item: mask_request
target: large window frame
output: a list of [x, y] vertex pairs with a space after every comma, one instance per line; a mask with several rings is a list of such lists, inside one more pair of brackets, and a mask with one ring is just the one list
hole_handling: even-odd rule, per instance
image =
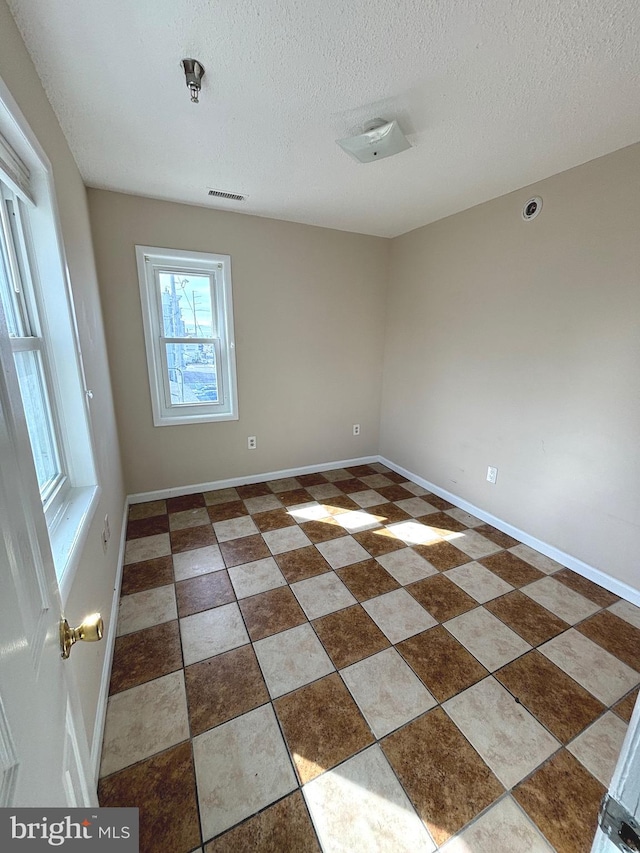
[[[154, 426], [162, 426], [234, 420], [238, 420], [237, 381], [231, 272], [231, 259], [229, 255], [187, 251], [136, 245], [136, 251], [150, 391]], [[169, 364], [170, 348], [186, 350], [198, 348], [207, 351], [207, 358], [215, 375], [215, 389], [206, 400], [187, 400], [175, 390], [183, 381], [182, 370]], [[192, 290], [192, 304], [186, 294], [176, 298], [175, 281], [209, 281], [202, 295], [206, 303], [208, 294], [210, 309], [210, 334], [204, 334], [196, 319], [195, 297]], [[183, 307], [178, 307], [181, 335], [168, 322], [163, 295], [173, 299], [177, 306], [184, 299]], [[193, 310], [192, 332], [182, 320], [182, 308]], [[169, 279], [174, 292], [168, 293]]]

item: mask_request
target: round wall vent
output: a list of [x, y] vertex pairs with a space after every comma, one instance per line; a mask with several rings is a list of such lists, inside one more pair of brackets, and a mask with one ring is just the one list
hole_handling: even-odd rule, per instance
[[531, 197], [524, 205], [522, 211], [522, 218], [526, 221], [534, 219], [540, 212], [543, 205], [542, 197]]

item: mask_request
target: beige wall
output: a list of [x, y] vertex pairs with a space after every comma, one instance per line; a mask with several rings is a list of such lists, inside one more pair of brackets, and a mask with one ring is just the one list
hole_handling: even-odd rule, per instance
[[[640, 236], [640, 145], [635, 145], [393, 240], [392, 244], [380, 448], [384, 456], [536, 537], [639, 589], [640, 583], [637, 558], [640, 541]], [[538, 218], [526, 224], [520, 217], [522, 204], [534, 193], [543, 196], [544, 208]], [[494, 487], [485, 480], [488, 465], [499, 466], [498, 482]]]
[[[84, 185], [64, 137], [10, 13], [4, 1], [0, 0], [0, 74], [52, 163], [63, 238], [68, 264], [88, 386], [94, 391], [91, 414], [96, 445], [98, 476], [102, 490], [99, 503], [66, 608], [69, 619], [75, 623], [88, 613], [100, 610], [107, 621], [111, 610], [124, 502], [124, 494], [97, 283]], [[73, 654], [68, 665], [74, 669], [81, 692], [83, 712], [88, 738], [91, 743], [106, 646], [102, 643], [84, 646]], [[107, 555], [102, 550], [101, 535], [105, 513], [110, 515], [112, 535]]]
[[[88, 195], [127, 489], [132, 494], [363, 456], [377, 453], [384, 324], [384, 294], [387, 280], [389, 240], [91, 189]], [[240, 420], [230, 422], [153, 427], [134, 246], [138, 244], [230, 254], [232, 266]], [[247, 450], [247, 436], [257, 435], [258, 450]], [[352, 436], [352, 423], [361, 423], [361, 437]]]

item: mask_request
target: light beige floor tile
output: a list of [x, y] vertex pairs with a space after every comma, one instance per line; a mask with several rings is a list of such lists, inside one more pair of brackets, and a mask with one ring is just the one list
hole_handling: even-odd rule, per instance
[[607, 706], [611, 706], [640, 682], [640, 674], [632, 669], [598, 645], [574, 629], [570, 629], [545, 643], [538, 650]]
[[640, 608], [631, 603], [621, 599], [621, 600], [610, 606], [608, 609], [616, 615], [640, 630]]
[[494, 671], [530, 650], [531, 646], [492, 614], [481, 606], [444, 623], [444, 627], [461, 643], [490, 671]]
[[203, 837], [207, 840], [277, 800], [296, 788], [296, 778], [272, 706], [267, 704], [193, 738], [194, 760]]
[[320, 484], [315, 486], [310, 486], [306, 487], [306, 491], [310, 494], [317, 500], [324, 500], [342, 494], [341, 490], [331, 483], [324, 484]]
[[184, 672], [180, 670], [111, 696], [108, 701], [100, 775], [104, 777], [146, 758], [153, 754], [189, 738], [189, 727], [184, 678]]
[[474, 560], [496, 553], [503, 549], [474, 530], [467, 530], [463, 532], [452, 532], [443, 537]]
[[306, 623], [258, 641], [253, 646], [272, 698], [276, 698], [334, 671], [334, 667], [310, 624]]
[[328, 512], [324, 505], [317, 501], [313, 501], [298, 505], [289, 507], [287, 509], [288, 514], [294, 518], [299, 523], [315, 520], [321, 520], [328, 517]]
[[363, 510], [358, 511], [354, 510], [341, 513], [335, 516], [335, 520], [345, 529], [351, 533], [361, 532], [365, 530], [376, 528], [381, 526], [381, 522], [375, 516], [375, 507], [372, 507], [369, 514]]
[[551, 577], [546, 577], [538, 580], [521, 588], [521, 591], [545, 608], [570, 624], [574, 624], [601, 610], [600, 606]]
[[402, 521], [387, 526], [387, 529], [393, 533], [396, 537], [403, 541], [408, 545], [427, 544], [442, 541], [442, 536], [429, 526], [416, 521]]
[[168, 533], [163, 533], [137, 539], [128, 540], [125, 547], [124, 565], [135, 563], [171, 554], [170, 538]]
[[563, 567], [561, 564], [524, 544], [519, 544], [508, 549], [512, 553], [519, 557], [541, 571], [546, 574], [552, 574]]
[[377, 560], [400, 584], [404, 585], [415, 582], [437, 573], [436, 569], [426, 560], [410, 548], [404, 548], [379, 556]]
[[180, 619], [180, 627], [182, 642], [184, 662], [185, 666], [214, 656], [249, 642], [249, 640], [240, 611], [236, 602], [191, 615]]
[[361, 853], [431, 853], [435, 846], [378, 745], [373, 745], [336, 768], [318, 777], [303, 787], [303, 792], [324, 853], [345, 853], [352, 850]]
[[244, 499], [244, 503], [248, 511], [253, 514], [274, 509], [278, 509], [282, 508], [282, 504], [276, 495], [273, 494], [267, 495]]
[[627, 724], [616, 715], [609, 711], [597, 720], [566, 747], [586, 768], [594, 776], [608, 789], [627, 730]]
[[515, 853], [554, 853], [554, 849], [547, 842], [533, 823], [511, 797], [506, 797], [493, 806], [478, 819], [472, 823], [459, 835], [441, 848], [442, 853]]
[[463, 524], [469, 528], [475, 528], [485, 523], [482, 520], [460, 508], [455, 507], [449, 510], [445, 510], [446, 514]]
[[403, 510], [413, 517], [419, 517], [439, 511], [435, 507], [418, 497], [404, 499], [396, 502], [394, 504]]
[[349, 472], [342, 468], [339, 468], [321, 472], [323, 475], [330, 483], [344, 480], [353, 478]]
[[178, 618], [174, 585], [170, 584], [165, 586], [153, 588], [121, 597], [119, 607], [117, 630], [117, 636], [121, 636]]
[[284, 586], [288, 583], [272, 557], [269, 557], [230, 568], [228, 572], [235, 592], [238, 599], [244, 598], [279, 587]]
[[253, 520], [250, 516], [244, 516], [214, 523], [213, 528], [219, 542], [224, 542], [239, 538], [241, 538], [259, 533], [259, 531]]
[[357, 601], [337, 575], [333, 572], [328, 572], [291, 584], [292, 589], [309, 620], [315, 619], [357, 603]]
[[361, 603], [363, 607], [387, 637], [394, 644], [436, 625], [436, 620], [404, 589], [398, 589]]
[[354, 493], [349, 496], [359, 505], [364, 508], [380, 505], [388, 500], [373, 489], [363, 491]]
[[218, 545], [212, 545], [173, 555], [173, 561], [174, 573], [176, 581], [182, 580], [197, 576], [211, 572], [220, 570], [225, 568], [225, 564]]
[[557, 750], [561, 745], [522, 705], [515, 702], [513, 696], [492, 677], [488, 677], [444, 703], [442, 707], [507, 789], [514, 786]]
[[512, 586], [485, 567], [476, 562], [471, 562], [449, 570], [443, 573], [476, 600], [482, 603], [505, 594], [513, 590]]
[[436, 705], [436, 701], [395, 649], [389, 648], [341, 670], [342, 677], [376, 737], [381, 738]]
[[296, 526], [291, 526], [284, 528], [275, 530], [264, 533], [263, 537], [272, 554], [276, 555], [301, 548], [312, 544], [308, 538], [300, 528]]
[[204, 497], [206, 505], [215, 505], [239, 500], [239, 496], [237, 490], [234, 488], [226, 488], [217, 490], [205, 492]]
[[138, 504], [132, 504], [129, 509], [128, 519], [132, 521], [166, 514], [166, 500], [157, 500], [145, 502]]
[[333, 569], [338, 569], [351, 564], [369, 559], [370, 557], [369, 553], [351, 536], [345, 536], [325, 542], [318, 543], [316, 546], [321, 553]]
[[369, 467], [374, 471], [378, 473], [385, 474], [389, 473], [390, 469], [381, 462], [374, 462], [369, 464]]
[[204, 526], [211, 523], [207, 510], [202, 507], [169, 514], [169, 526], [171, 531], [180, 530], [198, 526]]
[[275, 493], [279, 493], [294, 490], [300, 488], [300, 483], [296, 478], [289, 477], [270, 481], [267, 482], [267, 486]]
[[423, 496], [429, 494], [428, 490], [421, 486], [415, 483], [409, 481], [403, 484], [403, 487], [409, 491], [416, 496]]
[[393, 481], [391, 480], [383, 474], [378, 473], [359, 478], [372, 489], [377, 489], [392, 485], [393, 485]]

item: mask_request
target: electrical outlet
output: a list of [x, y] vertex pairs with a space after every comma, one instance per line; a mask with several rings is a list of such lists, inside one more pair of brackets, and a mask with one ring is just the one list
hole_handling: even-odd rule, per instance
[[488, 469], [486, 478], [488, 482], [492, 484], [496, 484], [497, 479], [498, 471], [497, 467], [489, 466]]
[[252, 450], [257, 448], [257, 440], [256, 436], [249, 436], [248, 439], [248, 449]]
[[353, 435], [355, 436], [359, 436], [360, 434], [360, 424], [353, 424]]
[[109, 519], [108, 515], [105, 515], [104, 524], [101, 538], [102, 540], [102, 545], [104, 553], [107, 553], [108, 543], [111, 535], [110, 528]]

